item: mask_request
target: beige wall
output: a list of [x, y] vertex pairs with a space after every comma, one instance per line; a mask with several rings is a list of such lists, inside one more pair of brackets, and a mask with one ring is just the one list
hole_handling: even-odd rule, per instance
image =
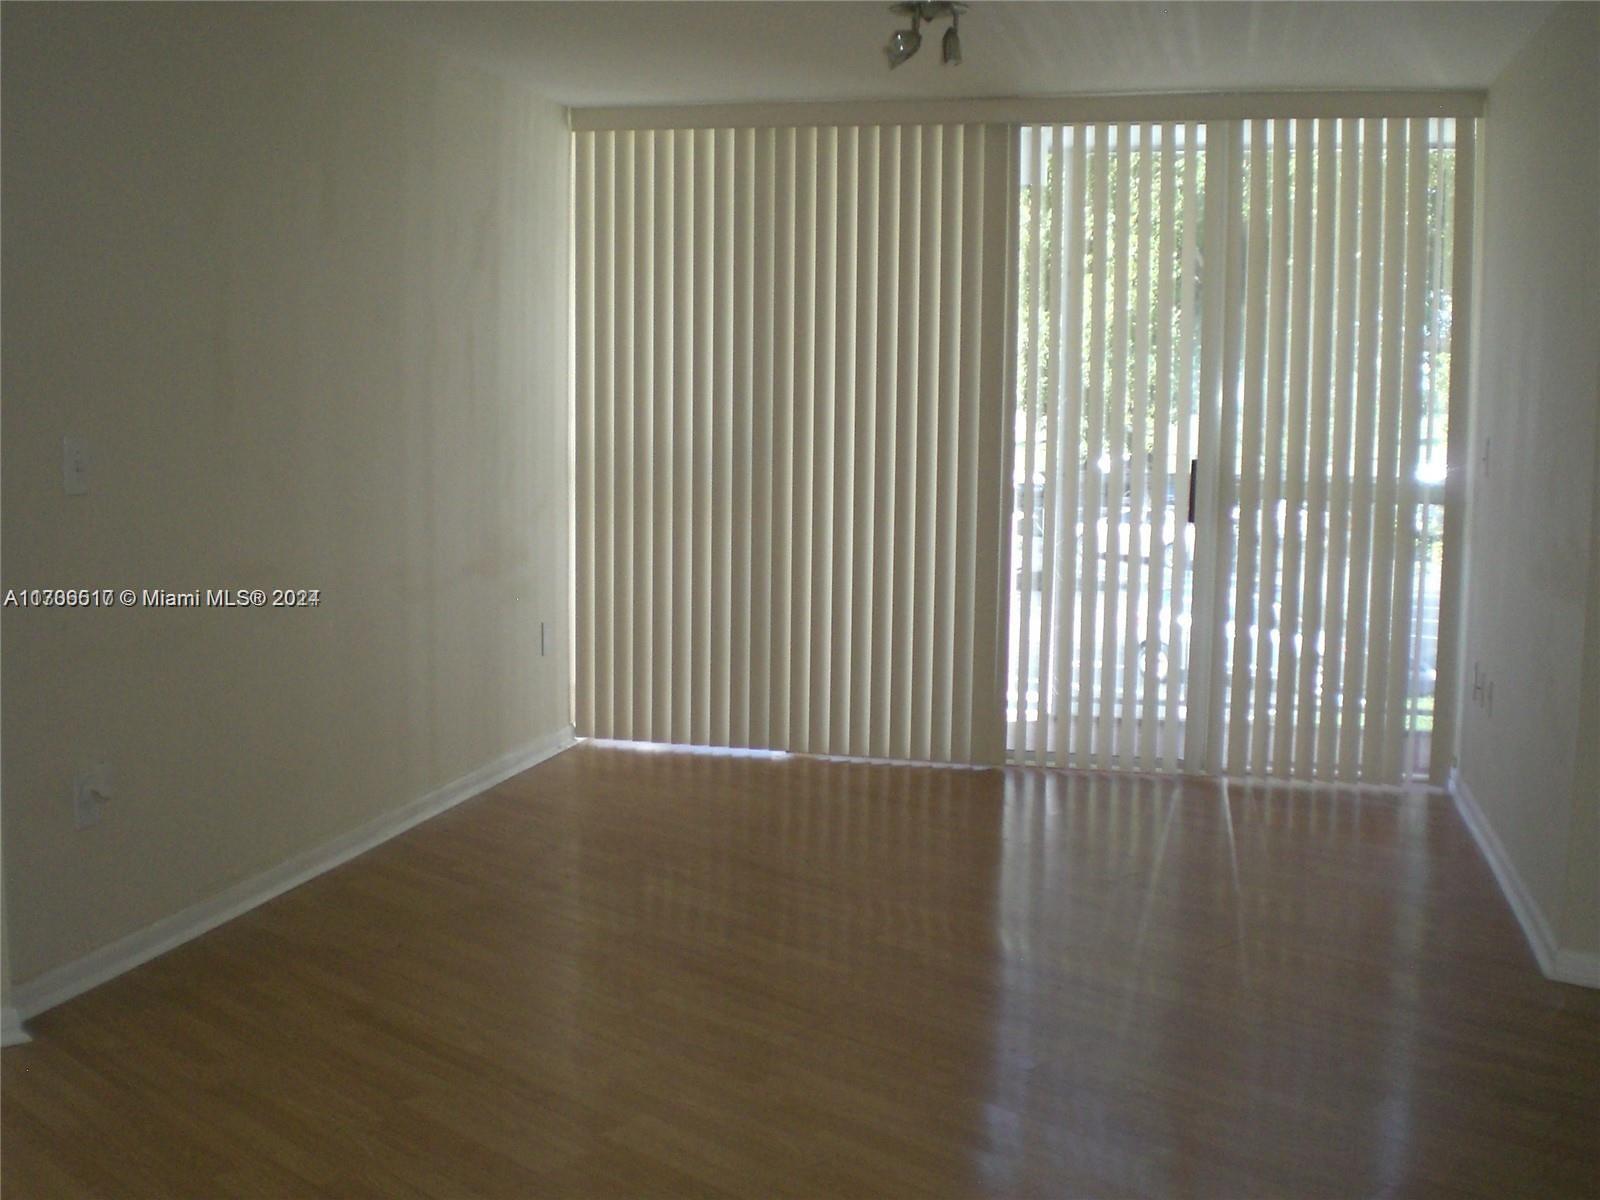
[[[1585, 668], [1585, 629], [1595, 606], [1597, 421], [1600, 417], [1600, 230], [1600, 5], [1560, 7], [1489, 92], [1482, 234], [1482, 290], [1477, 331], [1478, 371], [1471, 436], [1460, 770], [1536, 903], [1566, 950], [1600, 949], [1600, 866], [1595, 862], [1597, 678], [1593, 644]], [[1494, 683], [1493, 712], [1472, 702], [1473, 664], [1478, 663]]]
[[[12, 976], [20, 984], [567, 726], [566, 370], [568, 143], [562, 112], [525, 89], [397, 41], [359, 12], [307, 6], [5, 5], [3, 37], [3, 586], [321, 588], [321, 607], [294, 611], [5, 611], [3, 621], [5, 876]], [[117, 798], [98, 827], [75, 833], [69, 796], [75, 770], [97, 756], [112, 764]], [[61, 436], [82, 435], [91, 447], [91, 495], [62, 494]], [[539, 622], [548, 622], [548, 656], [540, 657]]]

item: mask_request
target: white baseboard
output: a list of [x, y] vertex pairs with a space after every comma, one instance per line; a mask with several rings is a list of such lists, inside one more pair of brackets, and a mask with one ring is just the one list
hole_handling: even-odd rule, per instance
[[22, 1026], [20, 1016], [15, 1008], [7, 1006], [0, 1010], [0, 1047], [11, 1046], [31, 1041], [31, 1038]]
[[1600, 955], [1561, 949], [1548, 920], [1519, 874], [1495, 831], [1463, 778], [1453, 769], [1450, 776], [1449, 791], [1464, 822], [1484, 856], [1521, 927], [1544, 975], [1553, 980], [1600, 989]]
[[1550, 977], [1558, 981], [1593, 988], [1600, 989], [1600, 954], [1562, 950], [1557, 953], [1553, 971], [1549, 972]]
[[19, 1023], [132, 969], [344, 863], [411, 828], [491, 788], [574, 744], [573, 729], [568, 726], [507, 754], [442, 787], [341, 836], [312, 849], [70, 963], [13, 986], [5, 1027], [8, 1044], [13, 1026], [26, 1039]]

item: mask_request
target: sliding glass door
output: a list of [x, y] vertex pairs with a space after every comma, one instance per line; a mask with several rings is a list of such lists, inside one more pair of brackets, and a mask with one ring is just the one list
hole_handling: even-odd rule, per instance
[[1014, 758], [1030, 761], [1173, 768], [1183, 760], [1194, 553], [1190, 467], [1197, 443], [1199, 240], [1204, 223], [1205, 129], [1199, 125], [1032, 127], [1021, 133], [1018, 257], [1019, 305], [1011, 560], [1009, 742]]
[[1455, 122], [1412, 118], [1025, 127], [1018, 157], [1017, 300], [1007, 707], [1008, 749], [1012, 760], [1087, 766], [1391, 782], [1424, 771], [1438, 643], [1442, 459], [1448, 413]]

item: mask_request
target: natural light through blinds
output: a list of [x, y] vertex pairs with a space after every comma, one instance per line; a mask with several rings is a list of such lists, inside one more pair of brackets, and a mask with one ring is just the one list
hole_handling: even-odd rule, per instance
[[1449, 118], [1361, 118], [1025, 127], [1019, 159], [1018, 318], [1008, 671], [1008, 753], [1018, 761], [1391, 782], [1425, 765], [1438, 637], [1438, 579], [1451, 337], [1452, 217], [1459, 188], [1470, 194], [1471, 143]]
[[971, 124], [575, 133], [576, 521], [576, 719], [580, 734], [627, 739], [921, 760], [998, 761], [1003, 753], [997, 603], [1003, 501], [1006, 235], [1011, 189], [1006, 133]]
[[[1012, 756], [1030, 761], [1153, 767], [1177, 763], [1184, 696], [1188, 546], [1180, 535], [1192, 442], [1196, 383], [1194, 314], [1203, 177], [1203, 129], [1191, 124], [1027, 128], [1023, 131], [1020, 246], [1021, 307], [1016, 424], [1009, 739]], [[1163, 660], [1151, 649], [1170, 646]]]

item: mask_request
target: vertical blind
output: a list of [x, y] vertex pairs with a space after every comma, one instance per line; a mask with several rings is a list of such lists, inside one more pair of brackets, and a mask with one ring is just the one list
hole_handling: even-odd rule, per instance
[[1019, 761], [1394, 782], [1406, 771], [1405, 737], [1425, 738], [1437, 642], [1439, 500], [1448, 399], [1452, 191], [1470, 187], [1471, 137], [1457, 151], [1454, 120], [1361, 118], [1027, 127], [1019, 162], [1018, 320], [1007, 749]]
[[576, 724], [586, 736], [934, 761], [998, 761], [1002, 755], [999, 587], [1004, 464], [1007, 242], [1011, 195], [1008, 132], [972, 124], [576, 132], [575, 136]]
[[574, 133], [576, 726], [585, 736], [913, 760], [1050, 764], [1392, 782], [1425, 763], [1435, 665], [1454, 286], [1452, 214], [1471, 191], [1472, 123], [1449, 117], [1323, 117], [1038, 125], [911, 124], [588, 130]]

